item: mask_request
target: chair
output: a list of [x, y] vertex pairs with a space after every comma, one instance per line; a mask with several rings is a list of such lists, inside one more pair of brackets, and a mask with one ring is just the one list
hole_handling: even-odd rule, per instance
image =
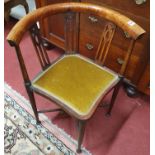
[[[7, 39], [11, 46], [15, 47], [25, 84], [26, 89], [36, 118], [37, 123], [40, 123], [38, 113], [47, 112], [53, 112], [61, 109], [78, 120], [79, 133], [77, 153], [81, 153], [81, 146], [84, 135], [85, 127], [86, 123], [93, 115], [103, 97], [113, 89], [114, 89], [110, 105], [106, 115], [110, 115], [120, 86], [123, 80], [127, 65], [130, 58], [135, 41], [145, 32], [142, 28], [129, 18], [115, 11], [108, 8], [95, 5], [88, 3], [77, 3], [71, 2], [69, 3], [55, 4], [40, 8], [30, 13], [18, 22], [11, 31], [7, 37]], [[43, 45], [42, 36], [41, 36], [36, 22], [50, 16], [59, 13], [66, 13], [65, 20], [65, 54], [52, 63], [50, 61], [47, 53]], [[78, 50], [79, 43], [79, 27], [76, 23], [79, 13], [91, 13], [108, 21], [103, 29], [103, 31], [94, 60], [82, 56]], [[106, 67], [105, 64], [110, 45], [117, 27], [118, 27], [129, 34], [131, 38], [130, 44], [127, 50], [123, 65], [119, 73], [116, 73]], [[31, 37], [39, 60], [42, 68], [42, 71], [31, 81], [30, 81], [22, 55], [19, 44], [23, 36], [26, 31], [30, 31]], [[34, 92], [41, 95], [46, 98], [55, 102], [60, 108], [60, 109], [46, 110], [37, 110], [37, 109], [34, 97]]]

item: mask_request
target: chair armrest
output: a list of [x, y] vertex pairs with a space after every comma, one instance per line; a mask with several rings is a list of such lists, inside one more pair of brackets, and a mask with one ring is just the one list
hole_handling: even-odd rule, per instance
[[43, 7], [31, 12], [17, 23], [11, 31], [8, 36], [7, 39], [10, 44], [10, 45], [19, 44], [21, 39], [23, 35], [35, 22], [39, 21], [39, 20], [54, 14], [63, 13], [68, 11], [83, 12], [92, 12], [93, 14], [105, 19], [106, 19], [112, 22], [119, 27], [128, 33], [132, 38], [136, 40], [138, 37], [145, 33], [145, 32], [146, 31], [133, 21], [127, 17], [123, 15], [118, 12], [113, 10], [106, 7], [103, 7], [89, 3], [75, 3], [69, 2], [71, 3], [64, 3], [54, 4]]

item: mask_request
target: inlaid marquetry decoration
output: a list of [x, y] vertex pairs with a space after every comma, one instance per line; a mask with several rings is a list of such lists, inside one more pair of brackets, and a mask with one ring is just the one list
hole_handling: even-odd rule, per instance
[[101, 36], [101, 38], [99, 42], [99, 44], [95, 57], [95, 61], [100, 64], [103, 65], [104, 65], [106, 58], [108, 54], [109, 49], [112, 39], [113, 38], [116, 27], [117, 26], [112, 23], [106, 23], [105, 27], [104, 28], [103, 32]]
[[40, 34], [39, 29], [37, 25], [38, 24], [34, 24], [30, 29], [30, 34], [33, 44], [35, 48], [36, 53], [39, 60], [41, 66], [43, 70], [47, 68], [50, 64], [50, 61], [48, 56], [46, 50], [43, 45], [43, 40]]
[[65, 16], [65, 45], [66, 53], [68, 53], [69, 54], [78, 52], [78, 48], [79, 36], [78, 28], [79, 26], [78, 22], [79, 14], [74, 12], [67, 12]]

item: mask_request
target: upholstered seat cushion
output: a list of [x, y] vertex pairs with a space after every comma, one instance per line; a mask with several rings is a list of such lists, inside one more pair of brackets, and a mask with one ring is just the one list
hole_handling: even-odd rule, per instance
[[106, 69], [101, 67], [102, 66], [97, 65], [90, 60], [86, 58], [79, 55], [66, 55], [50, 66], [47, 70], [42, 73], [36, 78], [34, 79], [32, 84], [34, 88], [35, 89], [40, 91], [47, 95], [53, 96], [54, 99], [59, 102], [64, 103], [64, 107], [67, 107], [79, 115], [83, 116], [88, 115], [91, 111], [95, 104], [101, 96], [102, 95], [118, 80], [118, 76]]

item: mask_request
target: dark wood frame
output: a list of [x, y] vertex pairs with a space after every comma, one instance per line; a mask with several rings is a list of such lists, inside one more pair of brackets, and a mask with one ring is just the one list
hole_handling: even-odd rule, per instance
[[[84, 135], [86, 120], [90, 119], [96, 109], [102, 98], [114, 88], [114, 90], [111, 101], [109, 109], [106, 115], [110, 115], [120, 86], [123, 80], [126, 70], [134, 45], [136, 39], [140, 36], [146, 32], [138, 25], [130, 19], [123, 15], [119, 13], [108, 8], [90, 4], [88, 3], [64, 3], [58, 4], [51, 5], [38, 9], [24, 17], [21, 21], [18, 22], [8, 35], [7, 39], [11, 46], [15, 47], [17, 55], [20, 65], [25, 84], [26, 89], [35, 115], [37, 122], [40, 123], [38, 115], [38, 112], [47, 112], [51, 111], [53, 112], [61, 109], [51, 110], [47, 110], [37, 111], [37, 109], [33, 93], [35, 92], [53, 101], [53, 97], [44, 94], [39, 90], [32, 86], [32, 83], [29, 78], [23, 58], [21, 52], [19, 45], [23, 35], [28, 30], [30, 31], [32, 40], [36, 50], [37, 55], [43, 70], [45, 70], [52, 65], [49, 60], [48, 56], [43, 46], [42, 39], [40, 35], [38, 27], [35, 23], [40, 20], [48, 16], [60, 13], [66, 13], [66, 29], [65, 40], [70, 42], [69, 45], [66, 41], [66, 54], [72, 54], [78, 52], [78, 31], [74, 28], [78, 28], [77, 21], [76, 23], [78, 17], [78, 13], [83, 12], [91, 12], [95, 15], [110, 21], [110, 25], [112, 23], [117, 26], [121, 28], [128, 33], [131, 37], [131, 42], [127, 51], [125, 59], [125, 63], [122, 65], [118, 81], [105, 93], [101, 95], [100, 99], [96, 103], [92, 110], [88, 115], [84, 116], [79, 116], [69, 109], [63, 104], [58, 101], [54, 100], [62, 109], [78, 120], [79, 130], [78, 146], [77, 151], [79, 154], [81, 151], [81, 146]], [[107, 48], [103, 48], [105, 44], [102, 40], [105, 35], [102, 36], [99, 47], [100, 51], [99, 50], [100, 56], [96, 56], [95, 61], [101, 65], [103, 65], [107, 55], [111, 41], [113, 37], [114, 31], [109, 34], [110, 37], [106, 43]], [[110, 32], [115, 29], [113, 26], [108, 28], [110, 28]], [[109, 30], [105, 29], [105, 33]], [[73, 13], [77, 11], [77, 14]], [[105, 54], [103, 54], [104, 52], [105, 49]]]

